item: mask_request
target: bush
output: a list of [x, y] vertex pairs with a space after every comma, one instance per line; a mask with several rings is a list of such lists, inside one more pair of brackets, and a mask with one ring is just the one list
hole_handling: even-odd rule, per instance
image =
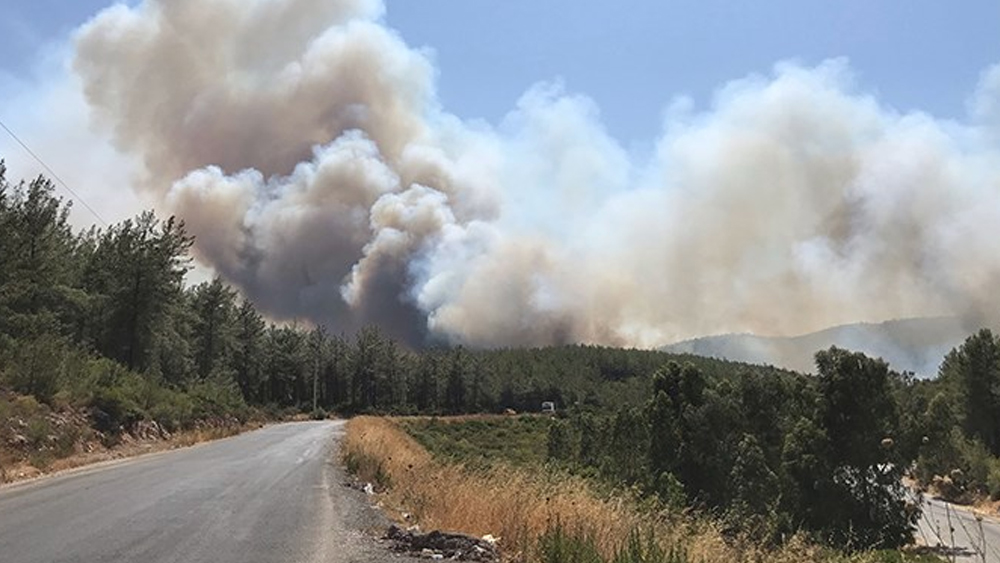
[[604, 563], [604, 560], [599, 553], [592, 535], [582, 530], [569, 533], [559, 524], [557, 523], [545, 532], [538, 540], [538, 560], [542, 563]]
[[231, 375], [221, 372], [214, 372], [209, 378], [199, 382], [189, 388], [188, 392], [194, 404], [194, 418], [199, 419], [235, 417], [241, 422], [245, 422], [249, 415], [248, 408], [240, 392]]
[[687, 499], [683, 485], [672, 472], [662, 472], [655, 481], [655, 494], [664, 505], [674, 508], [682, 508], [686, 505]]
[[156, 387], [155, 395], [148, 410], [149, 416], [168, 432], [174, 432], [192, 427], [195, 420], [194, 414], [195, 408], [193, 399], [186, 394], [174, 390]]
[[328, 413], [321, 407], [316, 409], [311, 412], [311, 418], [314, 420], [326, 420], [328, 417]]
[[145, 414], [136, 402], [120, 389], [111, 388], [109, 389], [98, 389], [88, 404], [94, 428], [110, 437], [115, 438], [123, 431], [129, 431], [136, 423], [145, 418]]
[[58, 385], [63, 369], [64, 360], [67, 354], [65, 342], [55, 336], [44, 336], [20, 342], [13, 349], [9, 366], [6, 372], [6, 377], [16, 392], [26, 395], [31, 395], [45, 403], [49, 403], [58, 390]]
[[917, 474], [923, 484], [933, 484], [946, 500], [969, 502], [978, 496], [987, 495], [994, 499], [1000, 499], [1000, 460], [993, 456], [980, 441], [965, 437], [958, 428], [954, 428], [941, 443], [935, 444], [933, 449], [918, 458]]

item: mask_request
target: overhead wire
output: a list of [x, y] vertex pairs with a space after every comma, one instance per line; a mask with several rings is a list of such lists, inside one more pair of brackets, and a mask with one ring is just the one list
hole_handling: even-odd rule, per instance
[[23, 149], [42, 166], [71, 197], [75, 201], [79, 202], [83, 207], [93, 215], [102, 226], [106, 227], [109, 225], [98, 212], [86, 202], [86, 200], [75, 191], [36, 153], [0, 119], [0, 127]]

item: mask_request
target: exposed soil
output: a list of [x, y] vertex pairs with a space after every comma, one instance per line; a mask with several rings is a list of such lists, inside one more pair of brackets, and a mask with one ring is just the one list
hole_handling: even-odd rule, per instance
[[233, 419], [222, 419], [201, 422], [194, 429], [172, 433], [153, 421], [140, 421], [128, 430], [123, 429], [113, 434], [103, 433], [94, 429], [88, 411], [66, 407], [55, 411], [31, 398], [0, 392], [0, 466], [0, 484], [27, 480], [83, 466], [193, 445], [197, 443], [230, 436], [260, 427], [259, 423], [245, 424]]

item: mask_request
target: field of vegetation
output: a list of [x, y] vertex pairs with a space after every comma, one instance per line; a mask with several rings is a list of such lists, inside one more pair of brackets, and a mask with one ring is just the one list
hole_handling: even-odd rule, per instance
[[[401, 521], [419, 524], [424, 530], [438, 529], [498, 537], [504, 560], [555, 563], [582, 562], [652, 563], [711, 562], [870, 562], [937, 561], [936, 557], [892, 550], [859, 552], [850, 555], [820, 546], [801, 533], [775, 546], [748, 535], [732, 534], [723, 523], [702, 513], [665, 506], [628, 489], [614, 488], [546, 462], [534, 440], [545, 443], [552, 420], [538, 417], [506, 417], [442, 419], [395, 419], [360, 417], [351, 420], [341, 454], [346, 465], [359, 478], [376, 484], [382, 492], [381, 504]], [[510, 448], [498, 448], [490, 441], [500, 436], [516, 436]]]
[[529, 467], [544, 464], [548, 457], [547, 445], [549, 430], [553, 422], [551, 417], [539, 415], [513, 416], [420, 417], [396, 419], [396, 423], [401, 427], [436, 458], [447, 463], [456, 463], [469, 467], [489, 467], [499, 462], [513, 465]]

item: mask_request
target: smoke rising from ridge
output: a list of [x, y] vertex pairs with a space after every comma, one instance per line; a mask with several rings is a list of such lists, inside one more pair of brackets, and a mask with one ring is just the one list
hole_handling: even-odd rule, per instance
[[136, 7], [117, 6], [104, 11], [77, 33], [75, 65], [96, 122], [110, 132], [118, 149], [139, 157], [145, 167], [139, 184], [197, 235], [196, 256], [239, 287], [275, 318], [304, 318], [349, 331], [371, 321], [416, 344], [431, 338], [478, 346], [585, 342], [650, 346], [710, 333], [798, 334], [842, 323], [953, 313], [977, 321], [999, 309], [1000, 241], [991, 228], [1000, 222], [1000, 66], [985, 71], [965, 122], [940, 121], [922, 113], [900, 113], [855, 89], [847, 62], [833, 59], [813, 68], [780, 63], [770, 75], [735, 80], [720, 89], [707, 110], [681, 98], [672, 104], [652, 158], [638, 160], [605, 131], [593, 101], [544, 83], [527, 91], [501, 124], [465, 123], [439, 106], [434, 89], [436, 69], [427, 53], [411, 48], [382, 23], [383, 6], [378, 0], [148, 0]]

